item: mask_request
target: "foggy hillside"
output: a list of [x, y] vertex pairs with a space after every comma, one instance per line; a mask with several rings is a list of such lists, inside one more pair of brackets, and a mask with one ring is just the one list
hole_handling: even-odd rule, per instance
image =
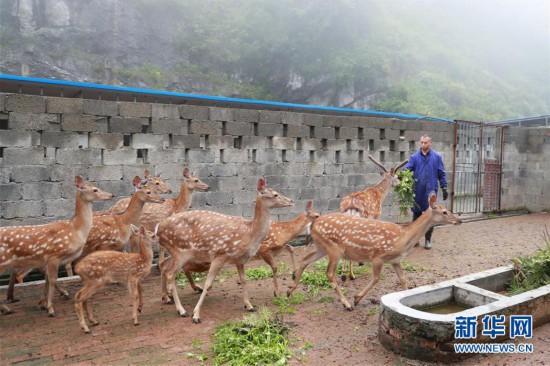
[[131, 1], [109, 0], [0, 0], [0, 72], [221, 95], [427, 114], [442, 117], [481, 120], [494, 120], [550, 113], [550, 4], [543, 0], [448, 0], [332, 0], [139, 0]]

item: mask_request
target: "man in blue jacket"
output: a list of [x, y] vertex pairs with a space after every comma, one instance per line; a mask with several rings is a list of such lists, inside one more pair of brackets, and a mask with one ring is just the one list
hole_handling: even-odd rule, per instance
[[[413, 216], [413, 221], [417, 219], [429, 206], [428, 201], [429, 193], [434, 192], [437, 194], [439, 186], [441, 186], [444, 201], [448, 198], [446, 175], [442, 157], [439, 153], [431, 148], [432, 144], [432, 139], [427, 135], [423, 135], [420, 140], [420, 149], [412, 155], [404, 168], [413, 172], [415, 183], [415, 207], [412, 208]], [[430, 228], [425, 235], [425, 249], [432, 249], [431, 239], [434, 228]]]

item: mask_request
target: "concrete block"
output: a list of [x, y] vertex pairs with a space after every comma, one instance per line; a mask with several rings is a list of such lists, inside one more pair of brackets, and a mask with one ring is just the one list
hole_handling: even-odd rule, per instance
[[246, 135], [251, 136], [253, 132], [253, 126], [251, 123], [243, 122], [225, 122], [223, 125], [224, 129], [223, 134], [226, 135], [244, 136]]
[[159, 134], [167, 134], [184, 135], [188, 134], [188, 124], [189, 124], [188, 120], [183, 120], [179, 118], [171, 119], [155, 119], [154, 117], [151, 123], [152, 132]]
[[[61, 148], [56, 151], [55, 157], [57, 164], [70, 165], [102, 165], [102, 155], [100, 149], [77, 149], [79, 150], [71, 149], [61, 149]], [[110, 151], [105, 151], [106, 153]]]
[[64, 113], [71, 114], [83, 114], [83, 99], [77, 98], [48, 97], [46, 101], [46, 109], [47, 113], [56, 113], [60, 114]]
[[204, 150], [192, 149], [188, 151], [188, 162], [191, 163], [214, 163], [216, 160], [216, 154], [211, 150]]
[[0, 184], [0, 201], [15, 201], [20, 200], [22, 196], [20, 190], [20, 185], [11, 183], [9, 184]]
[[218, 149], [233, 149], [235, 145], [235, 141], [236, 137], [232, 136], [228, 136], [226, 135], [224, 136], [209, 136], [208, 144], [207, 148]]
[[256, 201], [257, 192], [254, 190], [242, 190], [235, 192], [232, 194], [233, 198], [233, 203], [238, 204], [251, 204]]
[[11, 112], [9, 115], [8, 125], [9, 129], [30, 130], [56, 131], [60, 131], [59, 116], [52, 114], [41, 114], [27, 113]]
[[130, 117], [139, 118], [141, 117], [148, 118], [152, 116], [152, 106], [150, 103], [132, 102], [118, 102], [119, 110], [119, 115], [125, 117]]
[[152, 165], [163, 163], [176, 163], [184, 160], [185, 156], [185, 151], [182, 149], [162, 149], [154, 150], [152, 149], [148, 151], [148, 155], [147, 162]]
[[243, 136], [242, 139], [242, 148], [251, 149], [263, 149], [268, 147], [268, 142], [266, 138], [265, 137], [255, 136]]
[[209, 107], [209, 117], [208, 119], [212, 121], [234, 121], [233, 109], [227, 108]]
[[5, 96], [5, 110], [15, 112], [28, 114], [29, 113], [38, 114], [46, 112], [46, 102], [44, 97], [40, 96], [17, 94], [9, 94]]
[[294, 138], [286, 137], [282, 137], [275, 136], [272, 140], [272, 148], [275, 149], [288, 150], [292, 150], [296, 149], [296, 139]]
[[137, 153], [136, 149], [126, 148], [115, 150], [103, 150], [103, 164], [106, 165], [127, 165], [125, 164], [133, 165], [137, 164]]
[[161, 149], [167, 147], [169, 142], [167, 135], [149, 134], [140, 133], [132, 134], [132, 139], [131, 144], [132, 148], [137, 149]]
[[74, 200], [66, 199], [45, 199], [44, 202], [44, 215], [49, 217], [62, 218], [66, 218], [71, 217], [74, 213]]
[[97, 182], [99, 187], [104, 190], [111, 193], [115, 196], [112, 202], [109, 206], [115, 203], [118, 198], [130, 196], [134, 189], [130, 181], [122, 181], [101, 181]]
[[[87, 172], [87, 176], [90, 181], [121, 180], [123, 179], [122, 167], [121, 165], [115, 166], [94, 166], [88, 167]], [[143, 169], [140, 169], [141, 173], [133, 175], [131, 179], [136, 175], [142, 176], [143, 172]]]
[[0, 112], [3, 112], [7, 111], [6, 108], [6, 100], [7, 94], [0, 93]]
[[206, 121], [192, 120], [190, 124], [189, 132], [190, 134], [205, 135], [222, 135], [222, 122], [216, 121]]
[[302, 140], [302, 149], [305, 150], [321, 150], [322, 148], [322, 143], [320, 139], [304, 138]]
[[327, 141], [327, 149], [331, 151], [339, 150], [342, 151], [346, 150], [347, 146], [346, 142], [345, 140], [337, 139], [339, 140], [330, 139], [328, 140]]
[[71, 149], [78, 149], [81, 141], [81, 137], [78, 133], [74, 132], [64, 132], [66, 131], [52, 132], [44, 131], [42, 134], [41, 145], [48, 147], [54, 147]]
[[324, 171], [324, 165], [323, 163], [313, 162], [309, 162], [311, 163], [304, 164], [305, 175], [309, 176], [322, 175]]
[[357, 128], [341, 127], [339, 130], [339, 138], [342, 139], [357, 139], [358, 137], [358, 130]]
[[173, 135], [171, 141], [171, 146], [175, 148], [182, 148], [197, 149], [201, 147], [200, 144], [200, 136], [198, 135]]
[[84, 99], [82, 107], [84, 114], [100, 116], [114, 116], [118, 115], [118, 106], [117, 102], [113, 101], [94, 100], [88, 99]]
[[277, 111], [259, 110], [260, 119], [259, 121], [262, 123], [279, 124], [280, 124], [282, 120], [282, 112], [278, 111]]
[[68, 114], [66, 113], [62, 115], [61, 122], [61, 126], [62, 130], [69, 131], [75, 131], [92, 132], [97, 131], [98, 127], [97, 128], [96, 122], [102, 121], [106, 122], [106, 117], [100, 117], [92, 115], [72, 114]]
[[21, 192], [23, 199], [28, 200], [55, 199], [61, 198], [61, 184], [57, 183], [47, 182], [33, 182], [31, 183], [23, 183], [21, 188]]
[[189, 105], [179, 105], [179, 110], [181, 118], [185, 119], [200, 120], [209, 120], [209, 111], [208, 107]]
[[258, 125], [258, 135], [261, 136], [282, 136], [283, 128], [282, 124], [264, 123], [262, 123]]
[[334, 128], [330, 127], [315, 127], [314, 136], [315, 138], [322, 139], [334, 139], [335, 137], [335, 132]]
[[234, 119], [235, 121], [244, 122], [259, 122], [259, 112], [258, 110], [250, 109], [235, 109], [234, 112]]
[[269, 163], [282, 162], [281, 156], [279, 151], [278, 150], [270, 149], [261, 149], [256, 151], [256, 162], [259, 163]]
[[119, 133], [141, 133], [143, 126], [148, 126], [149, 122], [147, 118], [134, 118], [116, 117], [112, 117], [109, 122], [110, 132]]
[[209, 206], [213, 206], [228, 205], [233, 203], [233, 199], [232, 195], [228, 194], [225, 192], [207, 192], [203, 194], [207, 205]]
[[152, 110], [151, 114], [153, 119], [180, 119], [180, 113], [179, 109], [177, 105], [162, 104], [152, 103]]
[[5, 166], [32, 165], [38, 165], [47, 164], [51, 162], [49, 158], [44, 155], [45, 151], [43, 147], [30, 147], [26, 148], [10, 147], [5, 147], [3, 153], [4, 155], [2, 163]]
[[234, 176], [242, 174], [241, 169], [247, 168], [239, 164], [234, 164], [228, 163], [230, 164], [211, 164], [207, 165], [204, 169], [199, 172], [198, 173], [200, 177], [212, 176], [215, 177], [227, 177]]
[[309, 126], [323, 127], [323, 116], [318, 114], [309, 113], [305, 113], [303, 116], [303, 124]]
[[0, 130], [0, 147], [29, 147], [33, 146], [33, 141], [40, 137], [37, 132], [31, 131], [7, 130]]
[[6, 201], [4, 204], [3, 217], [7, 219], [18, 218], [37, 217], [42, 216], [43, 212], [43, 205], [41, 201], [16, 201], [14, 202], [10, 201]]
[[89, 148], [96, 148], [101, 149], [114, 150], [119, 149], [123, 147], [123, 135], [118, 133], [91, 133], [89, 136]]
[[224, 149], [226, 150], [223, 150], [223, 163], [248, 163], [249, 159], [249, 157], [248, 150]]
[[304, 123], [304, 114], [295, 112], [289, 112], [283, 111], [285, 112], [280, 112], [282, 113], [281, 120], [283, 124], [286, 124], [294, 126], [302, 126]]

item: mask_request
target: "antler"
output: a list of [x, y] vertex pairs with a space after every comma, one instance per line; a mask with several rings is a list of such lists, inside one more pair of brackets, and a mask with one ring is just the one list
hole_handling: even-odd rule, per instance
[[369, 153], [368, 157], [373, 163], [379, 167], [385, 172], [387, 172], [387, 170], [382, 163], [381, 163], [377, 160], [371, 155]]
[[405, 160], [394, 168], [393, 171], [395, 173], [404, 166], [408, 163], [408, 160]]

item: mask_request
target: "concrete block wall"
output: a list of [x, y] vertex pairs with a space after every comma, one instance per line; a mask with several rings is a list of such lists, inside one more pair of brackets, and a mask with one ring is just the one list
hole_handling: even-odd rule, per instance
[[531, 211], [550, 210], [550, 128], [544, 128], [506, 127], [504, 134], [501, 207], [504, 211], [519, 208], [526, 208]]
[[[193, 207], [209, 209], [236, 215], [251, 216], [255, 185], [259, 176], [265, 176], [269, 185], [296, 200], [296, 208], [275, 211], [275, 218], [287, 219], [302, 211], [307, 200], [313, 200], [315, 208], [322, 212], [337, 209], [341, 198], [346, 194], [377, 182], [380, 178], [377, 168], [368, 159], [368, 153], [383, 161], [389, 167], [407, 158], [416, 147], [421, 134], [428, 133], [434, 138], [434, 148], [443, 153], [449, 170], [451, 166], [452, 125], [439, 122], [411, 121], [370, 117], [353, 117], [282, 111], [229, 108], [205, 106], [105, 101], [16, 94], [0, 94], [0, 226], [43, 222], [71, 216], [74, 209], [74, 175], [80, 174], [117, 196], [126, 196], [132, 192], [131, 179], [146, 168], [164, 177], [178, 191], [183, 167], [188, 166], [211, 186], [210, 192], [194, 194]], [[385, 203], [384, 216], [395, 221], [398, 210], [390, 196]], [[110, 206], [113, 201], [94, 206], [99, 209]]]

